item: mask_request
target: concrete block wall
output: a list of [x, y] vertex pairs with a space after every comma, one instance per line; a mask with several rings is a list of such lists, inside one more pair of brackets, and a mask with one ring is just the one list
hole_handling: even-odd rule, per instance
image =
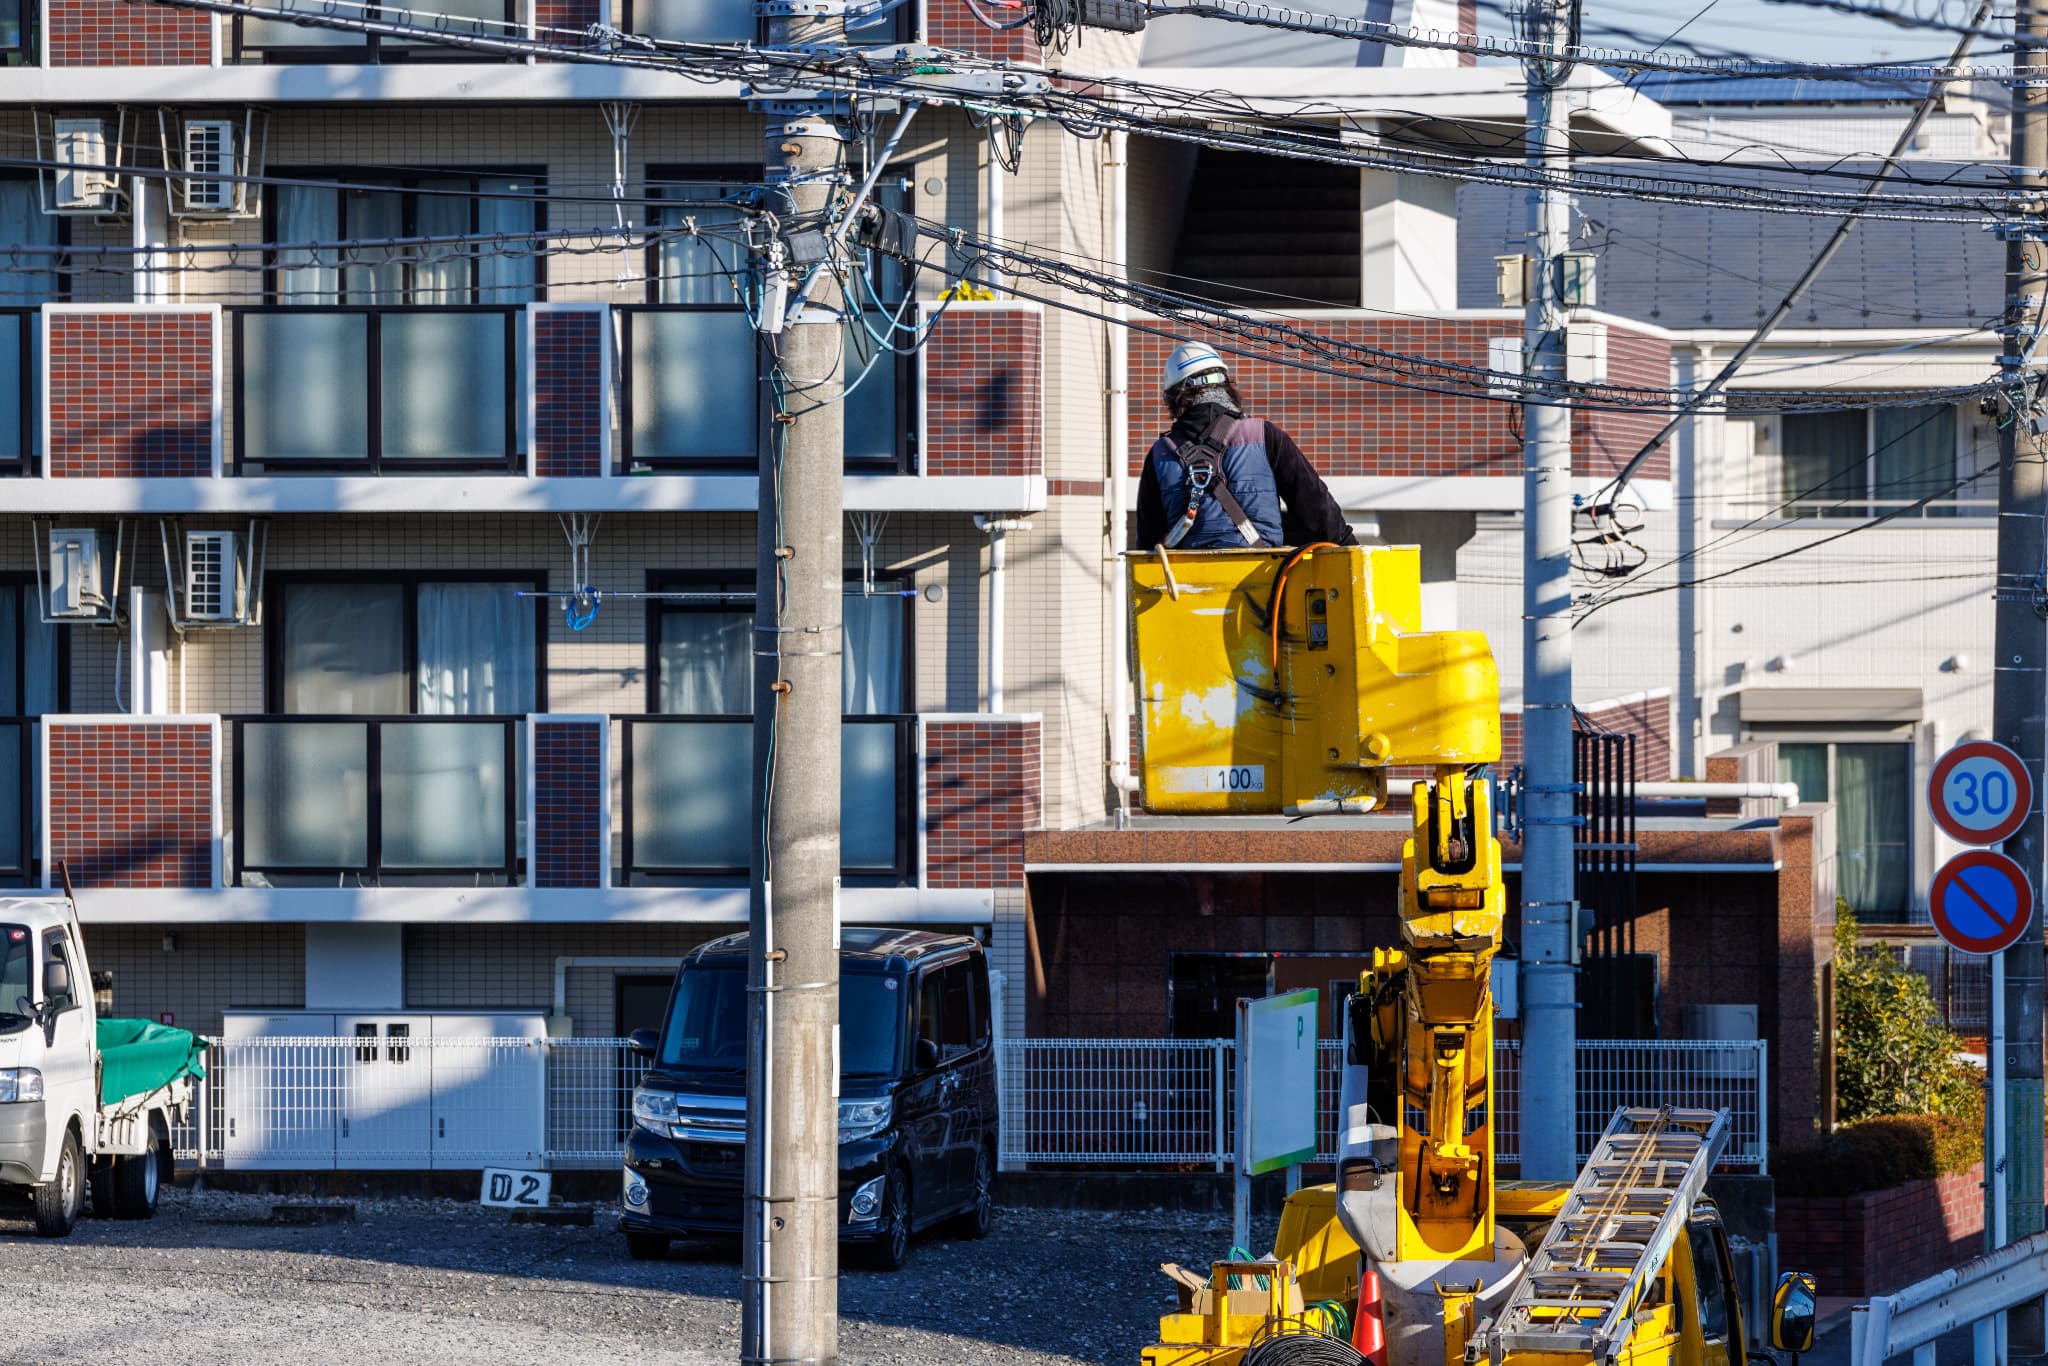
[[94, 896], [80, 896], [91, 968], [114, 973], [114, 1014], [160, 1021], [162, 1014], [171, 1014], [175, 1025], [213, 1036], [221, 1031], [222, 1007], [230, 1005], [297, 1009], [305, 1003], [305, 930], [300, 924], [231, 924], [117, 925], [93, 923]]

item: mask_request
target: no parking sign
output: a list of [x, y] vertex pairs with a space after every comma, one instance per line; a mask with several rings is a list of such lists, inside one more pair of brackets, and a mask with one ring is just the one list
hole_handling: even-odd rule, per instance
[[1933, 924], [1944, 940], [1960, 951], [1976, 954], [1996, 954], [2017, 942], [2025, 931], [2033, 913], [2033, 891], [2019, 864], [2002, 854], [1985, 850], [1974, 850], [1955, 856], [1938, 871], [1930, 888], [1929, 905]]

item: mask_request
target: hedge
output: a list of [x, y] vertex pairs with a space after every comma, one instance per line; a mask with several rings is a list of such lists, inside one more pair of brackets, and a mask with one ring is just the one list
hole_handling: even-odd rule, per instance
[[1779, 1194], [1793, 1196], [1844, 1197], [1972, 1169], [1982, 1158], [1981, 1119], [1949, 1115], [1894, 1115], [1876, 1117], [1844, 1126], [1818, 1143], [1782, 1148], [1771, 1156], [1775, 1188]]

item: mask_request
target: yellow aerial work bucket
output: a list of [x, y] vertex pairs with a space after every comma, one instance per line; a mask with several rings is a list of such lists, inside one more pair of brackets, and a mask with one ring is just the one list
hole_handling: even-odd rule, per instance
[[1145, 806], [1164, 813], [1357, 813], [1384, 805], [1387, 767], [1494, 763], [1500, 754], [1498, 673], [1482, 633], [1421, 631], [1418, 547], [1329, 547], [1300, 550], [1154, 552], [1127, 556], [1132, 664], [1140, 715]]

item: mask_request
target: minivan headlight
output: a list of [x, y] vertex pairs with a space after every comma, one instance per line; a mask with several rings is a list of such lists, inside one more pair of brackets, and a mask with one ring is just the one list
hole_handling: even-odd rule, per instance
[[842, 1143], [870, 1136], [887, 1128], [891, 1120], [893, 1105], [890, 1097], [875, 1099], [842, 1099], [839, 1103], [839, 1139]]
[[44, 1097], [42, 1072], [34, 1068], [17, 1068], [13, 1069], [0, 1069], [0, 1103], [41, 1101]]
[[633, 1116], [636, 1124], [667, 1136], [670, 1127], [680, 1120], [676, 1092], [640, 1086], [633, 1093]]

